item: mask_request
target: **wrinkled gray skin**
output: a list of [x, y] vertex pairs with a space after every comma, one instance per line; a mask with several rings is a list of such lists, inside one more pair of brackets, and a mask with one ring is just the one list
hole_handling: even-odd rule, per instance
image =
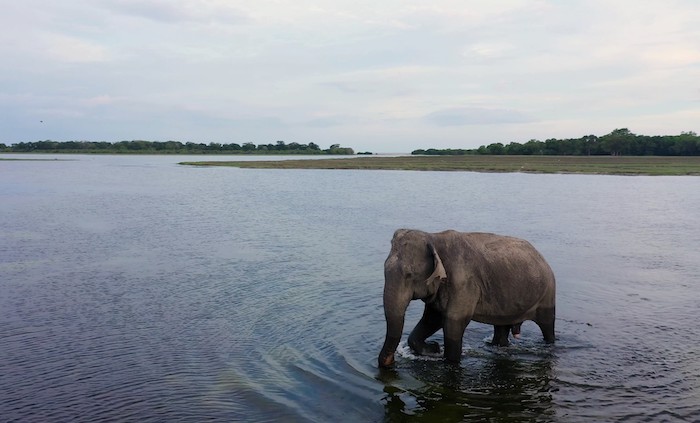
[[385, 282], [383, 298], [387, 329], [385, 341], [378, 358], [379, 367], [390, 367], [394, 362], [394, 355], [403, 331], [405, 312], [410, 301], [420, 299], [425, 302], [425, 309], [422, 317], [409, 336], [409, 345], [417, 354], [434, 354], [440, 351], [437, 343], [424, 341], [440, 329], [444, 331], [444, 356], [449, 362], [458, 363], [462, 352], [462, 341], [465, 328], [471, 320], [494, 325], [493, 344], [508, 345], [508, 331], [519, 334], [521, 322], [531, 320], [538, 324], [547, 343], [554, 343], [555, 303], [555, 278], [549, 265], [531, 244], [522, 239], [486, 233], [464, 233], [450, 230], [438, 233], [429, 233], [416, 230], [399, 229], [394, 234], [390, 253], [385, 262]]

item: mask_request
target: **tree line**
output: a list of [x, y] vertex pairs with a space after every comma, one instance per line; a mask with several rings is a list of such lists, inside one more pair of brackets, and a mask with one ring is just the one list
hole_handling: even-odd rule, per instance
[[241, 145], [236, 143], [218, 143], [212, 142], [208, 144], [202, 143], [171, 141], [148, 141], [138, 140], [113, 142], [77, 141], [66, 141], [62, 142], [48, 140], [32, 142], [21, 142], [10, 145], [0, 144], [0, 152], [8, 152], [25, 153], [29, 152], [40, 153], [117, 153], [170, 154], [297, 154], [310, 155], [317, 154], [350, 155], [354, 154], [354, 149], [347, 147], [342, 147], [338, 144], [334, 144], [325, 150], [315, 143], [302, 144], [294, 142], [288, 143], [279, 140], [274, 144], [256, 144], [248, 142]]
[[549, 139], [542, 141], [533, 139], [524, 143], [512, 142], [505, 145], [497, 142], [474, 149], [421, 149], [415, 150], [410, 154], [419, 155], [578, 155], [621, 155], [644, 156], [695, 156], [700, 155], [700, 137], [694, 132], [683, 132], [679, 135], [650, 136], [633, 134], [628, 128], [620, 128], [600, 137], [593, 135], [586, 135], [580, 138], [564, 139]]

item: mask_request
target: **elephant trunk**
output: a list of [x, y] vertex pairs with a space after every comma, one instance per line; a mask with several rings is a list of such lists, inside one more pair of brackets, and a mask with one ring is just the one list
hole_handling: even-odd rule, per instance
[[398, 293], [390, 286], [385, 285], [383, 300], [386, 323], [386, 335], [384, 344], [378, 358], [378, 364], [380, 368], [385, 367], [390, 367], [394, 362], [394, 354], [401, 339], [403, 331], [405, 313], [411, 298], [411, 293]]

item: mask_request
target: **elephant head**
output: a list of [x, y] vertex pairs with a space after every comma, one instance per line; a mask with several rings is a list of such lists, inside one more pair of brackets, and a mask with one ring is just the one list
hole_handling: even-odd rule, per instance
[[385, 283], [383, 295], [383, 301], [386, 323], [386, 335], [384, 344], [378, 358], [379, 367], [388, 367], [394, 363], [394, 354], [399, 343], [403, 332], [405, 312], [411, 300], [420, 299], [431, 301], [435, 299], [442, 285], [447, 279], [448, 275], [441, 259], [428, 233], [401, 229], [396, 232], [392, 240], [391, 252], [385, 262]]

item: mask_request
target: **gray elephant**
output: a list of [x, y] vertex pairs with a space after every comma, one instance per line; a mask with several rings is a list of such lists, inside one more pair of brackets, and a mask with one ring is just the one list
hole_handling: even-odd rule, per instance
[[523, 320], [532, 320], [538, 324], [547, 343], [554, 343], [555, 305], [555, 277], [548, 263], [529, 242], [517, 238], [487, 233], [464, 233], [451, 230], [438, 233], [429, 233], [417, 230], [399, 229], [394, 234], [389, 255], [385, 262], [385, 282], [383, 300], [387, 329], [385, 341], [378, 358], [379, 367], [390, 367], [394, 362], [394, 355], [403, 331], [405, 312], [410, 301], [420, 299], [426, 303], [422, 317], [409, 336], [409, 346], [419, 354], [433, 354], [440, 351], [436, 342], [426, 343], [426, 339], [442, 327], [444, 335], [444, 356], [449, 362], [458, 363], [461, 356], [464, 331], [471, 320], [494, 325], [493, 343], [507, 346], [509, 330], [518, 335]]
[[[424, 341], [430, 336], [442, 328], [442, 322], [445, 316], [439, 315], [440, 325], [436, 323], [432, 326], [435, 330], [423, 337], [423, 333], [414, 330], [409, 337], [409, 347], [416, 353], [420, 355], [437, 355], [440, 351], [440, 345], [435, 341]], [[508, 337], [511, 332], [514, 338], [519, 339], [520, 337], [522, 322], [516, 324], [510, 325], [494, 326], [494, 334], [491, 343], [500, 346], [505, 346], [509, 345]], [[429, 315], [426, 319], [431, 319]], [[436, 319], [436, 316], [431, 318]]]

